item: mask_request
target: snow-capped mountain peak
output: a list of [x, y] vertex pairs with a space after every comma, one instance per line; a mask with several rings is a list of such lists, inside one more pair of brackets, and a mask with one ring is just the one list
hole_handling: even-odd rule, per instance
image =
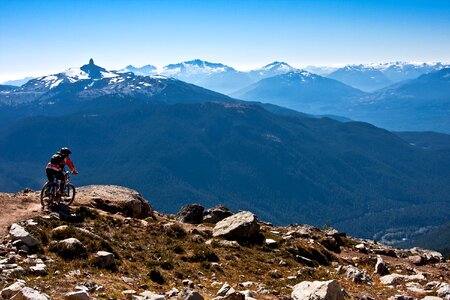
[[297, 80], [298, 78], [301, 82], [305, 82], [314, 80], [320, 77], [320, 76], [302, 69], [296, 69], [296, 70], [289, 72], [283, 75], [280, 75], [286, 78]]
[[266, 65], [259, 69], [254, 70], [249, 72], [250, 76], [255, 80], [258, 80], [283, 74], [299, 70], [295, 68], [284, 62], [275, 61], [267, 65]]
[[199, 74], [207, 75], [211, 75], [217, 73], [222, 73], [232, 71], [236, 71], [230, 67], [220, 63], [213, 63], [205, 61], [198, 59], [194, 59], [194, 60], [182, 62], [177, 64], [170, 64], [164, 67], [160, 73], [164, 75], [171, 76], [175, 76], [180, 74], [187, 75], [201, 75]]
[[155, 66], [151, 65], [147, 65], [140, 67], [136, 67], [132, 65], [129, 65], [123, 69], [119, 70], [118, 73], [124, 73], [131, 72], [135, 74], [136, 75], [147, 76], [152, 75], [157, 73], [157, 69]]
[[264, 71], [269, 71], [269, 70], [273, 71], [288, 72], [296, 70], [297, 69], [284, 62], [280, 62], [276, 61], [264, 66], [259, 70]]

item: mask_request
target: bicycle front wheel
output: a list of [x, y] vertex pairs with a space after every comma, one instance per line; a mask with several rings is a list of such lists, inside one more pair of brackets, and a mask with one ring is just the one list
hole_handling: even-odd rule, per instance
[[68, 206], [72, 204], [74, 200], [76, 192], [75, 189], [74, 185], [70, 184], [66, 185], [63, 195], [61, 197], [61, 201], [59, 202], [63, 203]]

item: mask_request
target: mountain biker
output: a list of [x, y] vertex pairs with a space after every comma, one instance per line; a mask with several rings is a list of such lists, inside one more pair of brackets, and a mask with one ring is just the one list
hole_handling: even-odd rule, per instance
[[49, 182], [54, 182], [55, 178], [60, 183], [60, 187], [58, 192], [62, 192], [65, 184], [65, 177], [63, 172], [66, 165], [70, 168], [73, 174], [78, 174], [78, 173], [71, 160], [69, 156], [72, 153], [71, 150], [66, 147], [62, 147], [60, 151], [56, 153], [52, 156], [50, 161], [46, 167], [46, 174]]

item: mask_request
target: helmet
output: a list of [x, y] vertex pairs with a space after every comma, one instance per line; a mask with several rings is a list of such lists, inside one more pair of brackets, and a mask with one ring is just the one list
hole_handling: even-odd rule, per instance
[[64, 155], [66, 156], [72, 153], [71, 150], [66, 147], [63, 147], [59, 152]]

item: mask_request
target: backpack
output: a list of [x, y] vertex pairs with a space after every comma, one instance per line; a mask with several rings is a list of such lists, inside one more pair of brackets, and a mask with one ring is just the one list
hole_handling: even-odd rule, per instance
[[52, 165], [53, 164], [58, 165], [58, 166], [63, 167], [63, 163], [64, 157], [57, 153], [52, 156], [50, 161]]

